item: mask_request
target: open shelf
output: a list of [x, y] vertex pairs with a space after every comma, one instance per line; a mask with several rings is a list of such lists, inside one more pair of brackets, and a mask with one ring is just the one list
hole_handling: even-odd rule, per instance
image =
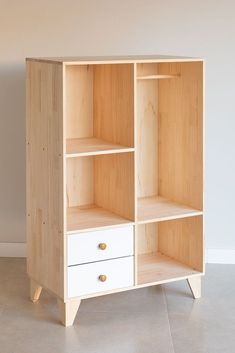
[[66, 136], [67, 142], [66, 153], [67, 157], [73, 157], [85, 155], [95, 155], [109, 153], [124, 152], [129, 148], [134, 148], [134, 77], [132, 64], [123, 64], [97, 65], [67, 65], [65, 71], [65, 96]]
[[66, 176], [67, 214], [67, 232], [85, 229], [84, 230], [121, 224], [126, 223], [130, 223], [134, 221], [134, 152], [124, 153], [106, 154], [94, 156], [88, 156], [73, 158], [67, 158], [66, 163]]
[[73, 233], [77, 231], [86, 230], [92, 230], [96, 228], [103, 228], [112, 226], [116, 226], [126, 224], [132, 224], [133, 222], [106, 210], [107, 209], [93, 205], [87, 206], [87, 208], [83, 207], [69, 207], [67, 210], [67, 233]]
[[166, 281], [178, 278], [182, 278], [187, 277], [201, 273], [184, 264], [158, 252], [156, 253], [144, 254], [138, 255], [138, 285]]
[[196, 274], [203, 273], [203, 234], [202, 230], [203, 222], [201, 215], [192, 217], [170, 220], [137, 225], [136, 229], [137, 267], [137, 272], [138, 284], [151, 283], [170, 280], [175, 278], [186, 277]]
[[178, 203], [173, 202], [165, 198], [156, 196], [150, 197], [143, 197], [138, 199], [138, 215], [137, 217], [138, 223], [151, 223], [149, 222], [168, 220], [181, 218], [190, 217], [202, 214], [202, 211], [194, 209], [185, 205], [182, 205]]
[[93, 137], [91, 138], [77, 138], [67, 139], [66, 144], [66, 156], [69, 157], [87, 156], [94, 155], [108, 154], [117, 153], [129, 152], [134, 151], [134, 148], [127, 147], [117, 144], [112, 143], [104, 140]]

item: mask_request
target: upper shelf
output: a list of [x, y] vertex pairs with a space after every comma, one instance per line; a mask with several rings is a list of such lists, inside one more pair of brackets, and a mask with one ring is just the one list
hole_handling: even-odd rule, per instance
[[109, 154], [117, 153], [130, 152], [134, 151], [134, 148], [127, 147], [117, 144], [112, 143], [104, 140], [93, 137], [94, 138], [79, 138], [67, 139], [66, 146], [66, 157], [76, 157], [96, 155]]
[[200, 215], [204, 212], [194, 209], [185, 205], [180, 204], [176, 203], [164, 198], [160, 197], [152, 196], [154, 197], [146, 197], [138, 199], [138, 223], [149, 223], [153, 222], [160, 221], [175, 219], [189, 217]]

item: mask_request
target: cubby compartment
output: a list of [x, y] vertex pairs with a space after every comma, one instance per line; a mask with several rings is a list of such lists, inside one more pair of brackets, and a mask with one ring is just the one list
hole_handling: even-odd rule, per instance
[[134, 64], [100, 64], [98, 65], [66, 65], [65, 70], [65, 96], [66, 128], [66, 157], [74, 157], [88, 155], [97, 155], [101, 154], [126, 152], [134, 150]]
[[166, 221], [138, 225], [136, 230], [137, 244], [137, 285], [143, 285], [149, 283], [154, 283], [168, 281], [202, 274], [204, 270], [203, 265], [203, 223], [202, 216], [195, 216], [195, 217]]
[[67, 232], [73, 232], [111, 226], [115, 226], [133, 222], [134, 220], [134, 155], [131, 151], [130, 153], [123, 153], [81, 157], [67, 159], [66, 176], [67, 210]]
[[137, 217], [138, 223], [143, 223], [194, 216], [202, 214], [203, 204], [203, 62], [186, 62], [148, 63], [137, 64], [136, 100], [137, 112], [137, 124], [136, 128], [137, 140], [137, 202], [138, 208]]

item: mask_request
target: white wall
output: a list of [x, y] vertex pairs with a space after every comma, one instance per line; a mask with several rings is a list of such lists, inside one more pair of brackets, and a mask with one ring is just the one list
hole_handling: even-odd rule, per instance
[[25, 207], [25, 108], [24, 57], [29, 56], [46, 56], [148, 54], [169, 54], [205, 57], [207, 66], [206, 71], [206, 246], [211, 249], [235, 249], [235, 85], [235, 23], [234, 18], [235, 4], [233, 0], [216, 1], [212, 0], [180, 0], [176, 1], [164, 0], [115, 0], [43, 0], [39, 1], [29, 0], [13, 1], [0, 0], [0, 179], [0, 242], [25, 242], [25, 223], [24, 219]]

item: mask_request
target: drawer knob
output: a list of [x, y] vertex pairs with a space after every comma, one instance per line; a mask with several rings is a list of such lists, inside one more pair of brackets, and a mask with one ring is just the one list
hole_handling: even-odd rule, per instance
[[107, 246], [105, 243], [100, 243], [99, 245], [99, 249], [104, 250], [108, 247]]
[[105, 275], [101, 275], [100, 274], [99, 279], [101, 282], [105, 282], [107, 278], [107, 276]]

